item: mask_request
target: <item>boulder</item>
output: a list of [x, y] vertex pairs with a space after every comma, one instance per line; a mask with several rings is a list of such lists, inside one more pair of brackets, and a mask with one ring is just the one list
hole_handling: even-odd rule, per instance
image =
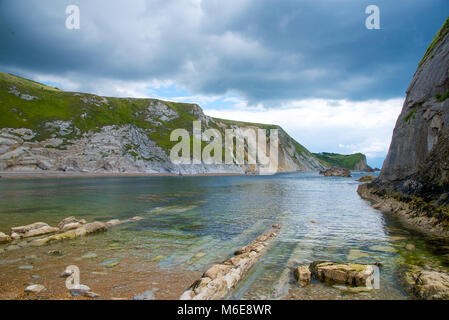
[[343, 168], [333, 167], [331, 168], [324, 171], [322, 171], [318, 172], [322, 175], [327, 176], [334, 176], [347, 177], [351, 177], [351, 175], [350, 170]]
[[318, 280], [322, 282], [344, 284], [355, 286], [366, 286], [367, 280], [374, 273], [374, 269], [371, 265], [367, 265], [348, 263], [341, 263], [322, 261], [317, 261], [312, 263], [311, 263], [309, 268], [313, 276]]
[[48, 234], [55, 233], [60, 231], [59, 228], [52, 227], [45, 223], [41, 222], [37, 222], [29, 225], [11, 228], [11, 238], [16, 239], [33, 237]]
[[311, 273], [308, 266], [300, 266], [296, 268], [295, 268], [294, 272], [295, 278], [297, 281], [301, 286], [305, 286], [309, 284], [311, 279]]
[[32, 230], [39, 229], [43, 227], [48, 227], [49, 225], [45, 223], [41, 222], [38, 222], [28, 225], [16, 227], [11, 228], [11, 231], [16, 233], [19, 234], [23, 234], [28, 232]]
[[11, 241], [11, 237], [1, 232], [0, 233], [0, 243], [6, 243]]
[[58, 225], [58, 228], [64, 231], [67, 230], [74, 229], [84, 224], [86, 224], [86, 222], [84, 219], [80, 220], [77, 219], [73, 216], [63, 219]]
[[430, 300], [436, 300], [449, 299], [449, 275], [443, 271], [429, 268], [424, 268], [413, 266], [405, 273], [406, 284], [412, 293], [416, 296], [421, 299]]

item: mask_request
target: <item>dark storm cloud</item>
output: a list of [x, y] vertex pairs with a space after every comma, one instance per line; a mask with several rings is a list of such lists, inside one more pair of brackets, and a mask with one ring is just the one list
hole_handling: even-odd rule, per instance
[[[428, 44], [445, 19], [449, 8], [448, 0], [359, 1], [351, 0], [335, 0], [275, 1], [249, 0], [109, 1], [0, 0], [0, 69], [10, 71], [16, 71], [28, 76], [39, 75], [70, 77], [71, 81], [79, 82], [82, 89], [94, 92], [108, 81], [171, 81], [184, 86], [193, 94], [223, 94], [227, 92], [238, 93], [253, 103], [262, 103], [268, 106], [274, 106], [283, 101], [313, 97], [360, 100], [374, 98], [381, 99], [402, 96]], [[65, 7], [70, 4], [79, 5], [81, 12], [81, 30], [67, 30], [65, 26]], [[379, 5], [381, 12], [381, 30], [366, 30], [365, 25], [365, 8], [371, 4]]]

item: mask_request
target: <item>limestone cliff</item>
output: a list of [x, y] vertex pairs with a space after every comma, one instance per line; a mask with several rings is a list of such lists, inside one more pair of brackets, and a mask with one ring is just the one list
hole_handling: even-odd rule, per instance
[[201, 121], [204, 130], [211, 128], [216, 129], [223, 133], [227, 129], [234, 129], [237, 133], [237, 139], [244, 139], [239, 133], [239, 128], [279, 129], [279, 153], [278, 172], [323, 170], [326, 166], [278, 126], [239, 122], [212, 118], [205, 115], [200, 107], [194, 104], [168, 102], [154, 99], [108, 98], [90, 94], [66, 92], [9, 74], [0, 73], [0, 171], [26, 172], [55, 171], [89, 173], [180, 173], [187, 174], [210, 173], [258, 173], [260, 168], [249, 165], [202, 164], [190, 165], [173, 164], [169, 158], [170, 150], [177, 142], [170, 141], [170, 133], [175, 129], [182, 128], [188, 130], [193, 140], [192, 125], [193, 121]]
[[369, 200], [378, 208], [386, 212], [393, 212], [406, 223], [422, 231], [437, 234], [443, 236], [449, 236], [449, 87], [449, 18], [435, 37], [421, 61], [408, 89], [402, 111], [396, 123], [390, 148], [379, 177], [372, 183], [360, 186], [358, 191], [361, 196]]
[[380, 176], [382, 182], [396, 184], [400, 191], [431, 196], [441, 193], [449, 188], [449, 108], [449, 18], [436, 36], [419, 66], [408, 89], [402, 111], [397, 121], [388, 155], [384, 163]]

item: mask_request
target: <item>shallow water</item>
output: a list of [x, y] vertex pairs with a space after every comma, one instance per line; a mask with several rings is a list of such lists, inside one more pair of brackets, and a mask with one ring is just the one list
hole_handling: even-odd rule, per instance
[[[138, 215], [146, 219], [114, 228], [103, 234], [77, 239], [53, 245], [40, 250], [60, 249], [72, 253], [51, 261], [55, 268], [63, 269], [70, 263], [82, 261], [86, 255], [94, 265], [103, 268], [116, 262], [133, 265], [141, 270], [148, 263], [156, 264], [160, 270], [192, 273], [205, 271], [211, 264], [226, 259], [236, 249], [247, 244], [274, 223], [283, 224], [282, 232], [268, 252], [233, 293], [232, 299], [300, 298], [327, 299], [403, 299], [409, 296], [398, 283], [397, 268], [402, 262], [411, 260], [416, 263], [448, 266], [449, 245], [425, 239], [402, 228], [392, 219], [373, 209], [356, 194], [360, 173], [354, 173], [353, 178], [323, 177], [315, 173], [290, 173], [273, 176], [165, 177], [81, 178], [54, 179], [0, 180], [0, 231], [7, 233], [11, 227], [41, 221], [54, 225], [67, 216], [74, 216], [88, 220], [106, 221], [112, 219], [126, 219]], [[365, 263], [382, 262], [380, 289], [369, 293], [347, 295], [334, 288], [313, 282], [307, 289], [301, 289], [294, 283], [291, 270], [294, 265], [309, 263], [315, 260], [347, 261]], [[17, 252], [2, 252], [0, 258], [3, 277], [25, 263]], [[405, 244], [412, 244], [417, 248], [412, 251], [405, 249]], [[39, 268], [31, 271], [20, 270], [32, 274], [39, 274]], [[39, 249], [25, 248], [28, 255]], [[107, 272], [113, 274], [116, 269], [108, 267]], [[51, 259], [42, 254], [39, 259]]]

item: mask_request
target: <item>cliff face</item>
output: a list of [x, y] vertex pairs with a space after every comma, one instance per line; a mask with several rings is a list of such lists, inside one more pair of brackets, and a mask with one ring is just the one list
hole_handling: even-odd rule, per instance
[[397, 121], [388, 155], [384, 163], [380, 176], [380, 182], [395, 185], [397, 190], [407, 193], [422, 194], [426, 195], [442, 193], [449, 185], [449, 72], [449, 18], [436, 36], [426, 53], [416, 72], [408, 89], [402, 111]]
[[[223, 133], [227, 129], [237, 129], [237, 139], [244, 139], [238, 128], [279, 129], [279, 155], [278, 172], [321, 170], [326, 166], [278, 126], [256, 124], [216, 119], [206, 116], [200, 107], [194, 104], [176, 103], [151, 99], [109, 98], [88, 94], [66, 92], [8, 74], [0, 73], [0, 171], [61, 171], [94, 173], [98, 172], [133, 173], [182, 173], [186, 174], [209, 173], [240, 173], [251, 172], [258, 173], [260, 168], [248, 165], [208, 165], [204, 164], [190, 165], [173, 164], [169, 159], [170, 149], [179, 142], [170, 142], [170, 134], [174, 129], [183, 128], [190, 132], [192, 138], [192, 121], [201, 121], [203, 131], [210, 128], [216, 129]], [[208, 142], [202, 141], [203, 146]]]

